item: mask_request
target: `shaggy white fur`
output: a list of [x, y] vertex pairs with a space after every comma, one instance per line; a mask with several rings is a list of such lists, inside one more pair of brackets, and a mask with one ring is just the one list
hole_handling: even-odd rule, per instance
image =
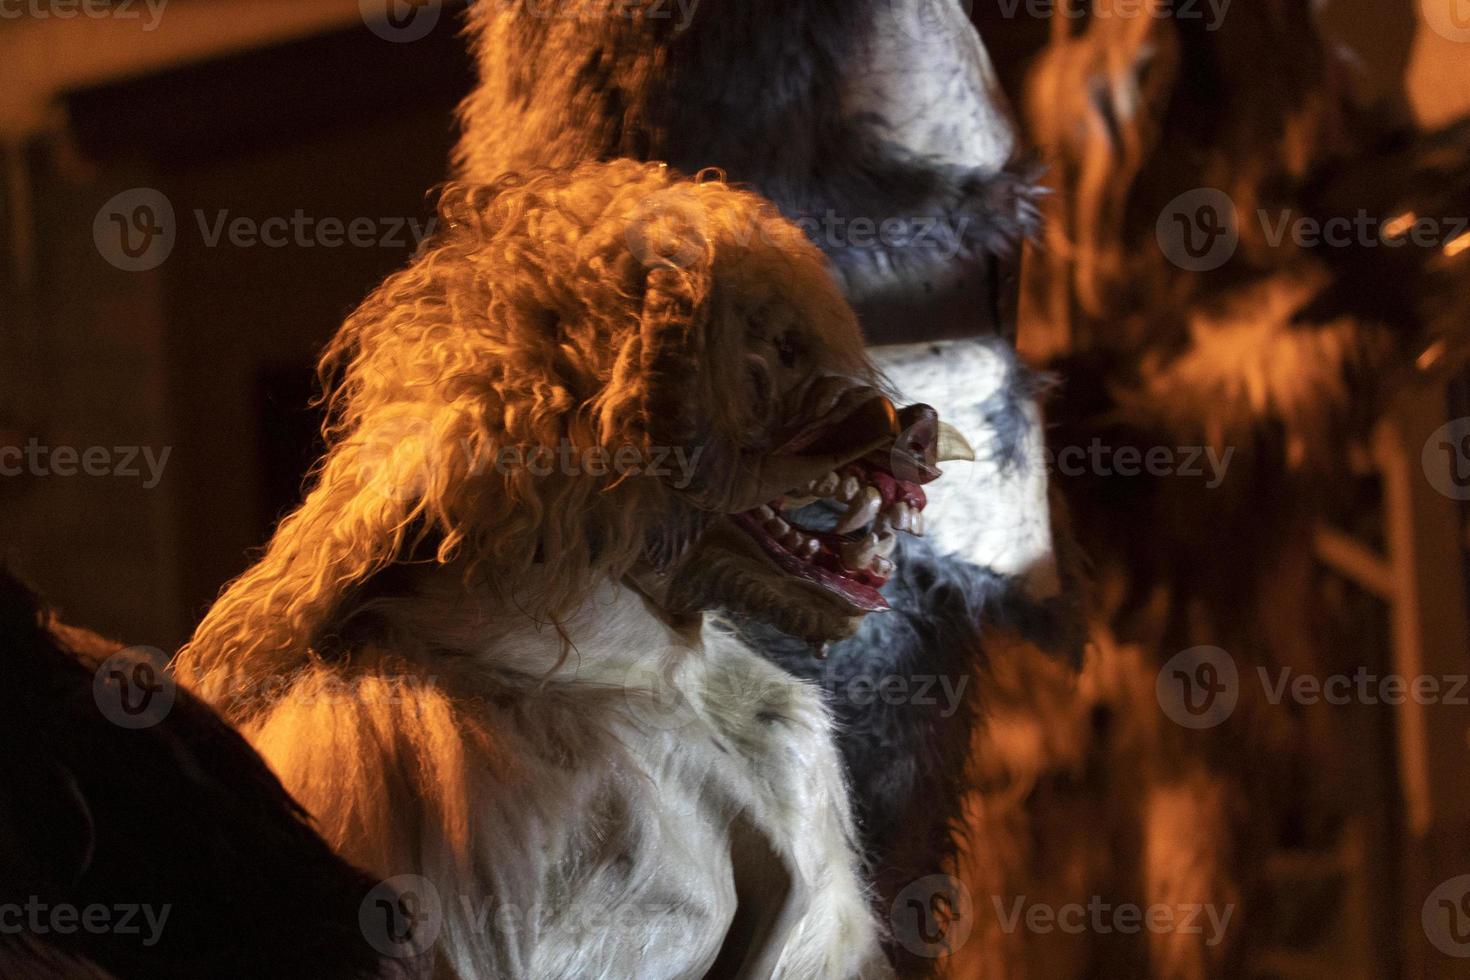
[[[384, 879], [390, 895], [366, 908], [410, 917], [386, 930], [394, 947], [449, 978], [866, 978], [892, 975], [859, 873], [843, 771], [822, 697], [709, 620], [711, 609], [731, 608], [770, 619], [826, 611], [843, 626], [856, 614], [814, 592], [781, 566], [744, 557], [736, 517], [895, 441], [899, 412], [874, 386], [855, 321], [814, 247], [760, 199], [715, 180], [679, 181], [666, 168], [623, 161], [449, 191], [441, 207], [444, 229], [409, 268], [391, 277], [349, 320], [325, 358], [333, 407], [326, 455], [302, 506], [282, 522], [262, 560], [228, 588], [177, 661], [177, 673], [240, 724], [340, 853]], [[700, 461], [682, 485], [653, 471], [485, 465], [505, 448], [563, 446], [582, 451], [675, 448]], [[794, 426], [800, 436], [860, 435], [856, 448], [781, 455]]]
[[397, 626], [432, 644], [452, 642], [471, 658], [440, 677], [375, 671], [343, 688], [344, 678], [323, 667], [305, 673], [249, 734], [295, 796], [322, 819], [322, 831], [347, 857], [383, 876], [420, 875], [436, 885], [442, 917], [439, 975], [466, 978], [698, 977], [712, 975], [807, 978], [889, 976], [853, 857], [846, 793], [828, 719], [816, 693], [708, 622], [695, 633], [679, 633], [654, 616], [642, 598], [623, 586], [607, 585], [562, 626], [577, 653], [558, 671], [562, 639], [514, 617], [468, 615], [458, 575], [442, 572], [418, 600], [390, 612]]

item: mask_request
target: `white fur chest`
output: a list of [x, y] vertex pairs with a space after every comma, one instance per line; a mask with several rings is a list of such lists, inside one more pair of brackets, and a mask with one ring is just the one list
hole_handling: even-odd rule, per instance
[[[702, 652], [671, 648], [644, 657], [629, 670], [623, 706], [610, 705], [608, 726], [630, 755], [638, 775], [653, 782], [651, 795], [633, 794], [657, 806], [639, 817], [644, 837], [638, 856], [629, 856], [636, 884], [622, 902], [632, 937], [613, 956], [635, 961], [609, 965], [608, 976], [705, 976], [724, 942], [723, 966], [740, 966], [743, 975], [789, 977], [856, 977], [880, 962], [875, 932], [855, 866], [847, 797], [827, 717], [812, 688], [775, 668], [732, 639], [706, 629]], [[604, 889], [592, 888], [593, 903]]]
[[[383, 666], [348, 676], [325, 664], [307, 670], [247, 732], [293, 794], [316, 816], [322, 835], [347, 858], [387, 880], [408, 880], [434, 897], [429, 934], [439, 979], [699, 978], [707, 974], [802, 979], [891, 977], [853, 852], [847, 795], [829, 721], [816, 693], [721, 631], [706, 626], [699, 637], [681, 637], [649, 613], [641, 599], [626, 588], [608, 586], [562, 627], [576, 647], [558, 669], [563, 644], [554, 630], [532, 628], [525, 617], [475, 616], [454, 572], [407, 605], [382, 611], [407, 635], [432, 639], [414, 653], [379, 649]], [[405, 678], [386, 666], [407, 655], [418, 664]]]
[[[474, 791], [475, 880], [489, 886], [470, 922], [450, 923], [447, 946], [463, 977], [488, 956], [520, 975], [542, 978], [752, 976], [808, 979], [888, 976], [852, 846], [848, 799], [829, 721], [815, 689], [779, 670], [724, 632], [706, 625], [696, 646], [648, 615], [635, 595], [616, 588], [594, 603], [596, 632], [566, 624], [579, 653], [514, 718], [494, 711], [486, 720], [496, 744], [515, 747], [517, 762], [504, 767], [491, 760]], [[486, 658], [501, 662], [536, 655], [544, 637], [499, 637]]]

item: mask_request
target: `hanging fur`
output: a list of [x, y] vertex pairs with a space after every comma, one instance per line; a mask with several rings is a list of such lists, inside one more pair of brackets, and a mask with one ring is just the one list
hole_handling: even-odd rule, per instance
[[[1447, 217], [1470, 212], [1465, 130], [1380, 138], [1369, 120], [1353, 118], [1335, 82], [1339, 65], [1313, 24], [1310, 3], [1285, 0], [1235, 9], [1216, 31], [1180, 17], [1056, 17], [1054, 36], [1031, 75], [1026, 113], [1030, 134], [1046, 151], [1055, 193], [1047, 198], [1046, 244], [1028, 274], [1030, 347], [1062, 381], [1049, 408], [1052, 459], [1071, 447], [1105, 446], [1113, 453], [1185, 446], [1230, 462], [1215, 487], [1177, 475], [1126, 479], [1090, 472], [1061, 479], [1081, 544], [1095, 561], [1100, 621], [1078, 689], [1069, 691], [1033, 663], [1015, 693], [1014, 727], [988, 729], [975, 756], [1029, 772], [1020, 792], [980, 792], [975, 813], [1004, 813], [1005, 820], [975, 823], [1009, 862], [994, 868], [996, 893], [1060, 895], [1052, 900], [1214, 903], [1234, 914], [1216, 947], [1177, 933], [1131, 944], [1089, 934], [1059, 966], [1050, 939], [995, 929], [983, 976], [1118, 974], [1165, 977], [1236, 976], [1279, 941], [1280, 910], [1301, 899], [1272, 890], [1264, 871], [1279, 853], [1328, 852], [1354, 805], [1320, 712], [1293, 712], [1244, 695], [1227, 725], [1198, 734], [1161, 722], [1151, 688], [1165, 660], [1196, 643], [1226, 647], [1244, 675], [1285, 666], [1316, 675], [1332, 669], [1331, 629], [1313, 570], [1312, 530], [1341, 506], [1356, 481], [1351, 460], [1398, 379], [1438, 362], [1455, 363], [1463, 334], [1467, 256], [1452, 241], [1396, 250], [1373, 241], [1317, 250], [1272, 237], [1281, 220], [1354, 219], [1360, 208], [1377, 221], [1376, 235], [1407, 214]], [[1196, 273], [1173, 265], [1157, 237], [1160, 213], [1181, 194], [1201, 188], [1223, 190], [1234, 206], [1238, 248], [1219, 268]], [[1099, 832], [1079, 837], [1058, 814], [1089, 814]], [[1028, 723], [1074, 733], [1069, 738], [1015, 737]]]

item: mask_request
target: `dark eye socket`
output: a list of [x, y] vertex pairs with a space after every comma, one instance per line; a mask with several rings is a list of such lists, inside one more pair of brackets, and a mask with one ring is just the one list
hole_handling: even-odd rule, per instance
[[776, 341], [776, 350], [781, 363], [786, 368], [794, 367], [802, 351], [799, 340], [794, 331], [786, 331]]
[[748, 381], [751, 387], [752, 405], [759, 408], [765, 406], [774, 397], [772, 381], [766, 370], [758, 363], [752, 362], [747, 364], [747, 371]]

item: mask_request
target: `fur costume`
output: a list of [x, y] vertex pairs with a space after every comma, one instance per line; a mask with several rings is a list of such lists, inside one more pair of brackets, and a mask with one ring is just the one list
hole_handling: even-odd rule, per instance
[[[412, 876], [420, 907], [414, 946], [433, 946], [440, 976], [687, 976], [872, 977], [890, 973], [861, 874], [842, 769], [820, 691], [771, 665], [705, 610], [721, 607], [818, 644], [850, 633], [866, 611], [880, 608], [896, 534], [918, 532], [924, 491], [955, 439], [924, 405], [897, 410], [878, 387], [854, 320], [818, 251], [761, 199], [713, 180], [680, 183], [662, 166], [622, 161], [448, 189], [441, 206], [445, 231], [350, 318], [323, 360], [331, 407], [327, 452], [304, 504], [281, 524], [261, 562], [228, 588], [179, 657], [179, 671], [241, 725], [342, 853], [385, 878]], [[814, 508], [838, 515], [834, 530], [807, 529], [800, 513]], [[633, 469], [591, 462], [601, 450], [635, 456]], [[689, 467], [665, 473], [651, 465], [668, 448]], [[538, 468], [528, 461], [564, 447], [561, 464]]]
[[[935, 547], [903, 537], [895, 557], [899, 569], [884, 591], [893, 613], [867, 618], [854, 638], [832, 645], [825, 661], [814, 660], [806, 640], [736, 617], [744, 634], [790, 672], [822, 684], [836, 713], [861, 839], [873, 865], [885, 914], [904, 885], [945, 870], [955, 851], [987, 647], [1035, 646], [1068, 656], [1081, 650], [1075, 569], [1058, 563], [1044, 466], [1038, 378], [1013, 356], [1014, 284], [1020, 239], [1036, 228], [1035, 193], [985, 50], [958, 1], [854, 0], [843, 4], [722, 0], [698, 4], [685, 19], [659, 15], [668, 5], [635, 5], [633, 17], [539, 17], [515, 3], [475, 5], [469, 18], [482, 80], [460, 108], [464, 131], [456, 156], [458, 172], [482, 180], [529, 166], [562, 166], [620, 155], [667, 161], [690, 173], [712, 166], [766, 195], [824, 250], [871, 342], [911, 342], [870, 349], [875, 362], [906, 396], [934, 405], [981, 449], [979, 460], [954, 463], [933, 494]], [[847, 233], [855, 220], [935, 229], [910, 241], [864, 242]], [[950, 711], [921, 696], [901, 701], [860, 696], [888, 682], [915, 693], [942, 683], [961, 694]]]
[[[1206, 903], [1235, 910], [1218, 946], [1179, 933], [1129, 939], [1088, 935], [1069, 945], [991, 926], [992, 946], [966, 950], [953, 975], [1218, 977], [1247, 973], [1261, 954], [1298, 948], [1280, 930], [1303, 898], [1276, 890], [1263, 871], [1281, 858], [1327, 854], [1356, 805], [1326, 711], [1284, 711], [1247, 684], [1230, 723], [1203, 733], [1162, 722], [1152, 686], [1165, 660], [1196, 643], [1227, 648], [1243, 673], [1287, 667], [1319, 675], [1352, 668], [1321, 638], [1335, 634], [1311, 551], [1314, 528], [1351, 508], [1356, 450], [1398, 379], [1423, 366], [1457, 362], [1470, 294], [1462, 287], [1470, 256], [1447, 247], [1393, 249], [1368, 243], [1317, 250], [1270, 240], [1260, 216], [1351, 220], [1360, 208], [1382, 223], [1408, 213], [1448, 217], [1470, 213], [1470, 143], [1465, 130], [1380, 137], [1372, 121], [1352, 117], [1335, 81], [1339, 68], [1304, 2], [1280, 1], [1234, 8], [1216, 31], [1180, 17], [1056, 17], [1054, 38], [1031, 74], [1027, 102], [1028, 132], [1046, 152], [1051, 182], [1045, 249], [1028, 271], [1028, 331], [1061, 383], [1050, 407], [1052, 455], [1097, 441], [1113, 450], [1192, 446], [1234, 455], [1218, 489], [1177, 476], [1124, 479], [1091, 473], [1062, 480], [1080, 543], [1095, 561], [1100, 614], [1083, 674], [1075, 687], [1034, 661], [989, 688], [998, 712], [976, 757], [1010, 769], [995, 790], [977, 795], [974, 826], [998, 895], [1052, 895], [1051, 904], [1099, 895], [1115, 903]], [[1178, 196], [1201, 188], [1224, 190], [1234, 207], [1239, 249], [1216, 270], [1190, 271], [1175, 265], [1160, 245], [1159, 218]], [[1312, 920], [1332, 922], [1330, 902], [1310, 907]], [[1079, 836], [1067, 814], [1090, 826]]]
[[460, 108], [464, 132], [455, 156], [459, 175], [482, 182], [533, 167], [561, 167], [617, 157], [664, 161], [689, 174], [712, 166], [770, 198], [826, 252], [872, 343], [913, 340], [915, 322], [925, 323], [924, 337], [1013, 334], [1015, 309], [1002, 279], [1013, 277], [1017, 243], [1036, 226], [1031, 174], [1016, 162], [1015, 134], [985, 49], [958, 0], [845, 0], [711, 0], [676, 10], [674, 4], [642, 0], [579, 16], [548, 16], [544, 4], [515, 0], [471, 6], [469, 17], [481, 81]]
[[[358, 914], [374, 883], [335, 855], [312, 829], [303, 812], [246, 742], [189, 692], [171, 687], [153, 718], [148, 703], [121, 689], [143, 721], [126, 728], [106, 712], [107, 698], [148, 662], [142, 655], [57, 623], [18, 581], [0, 571], [0, 636], [7, 683], [0, 692], [0, 726], [6, 751], [0, 759], [5, 792], [0, 801], [0, 975], [20, 980], [93, 977], [126, 980], [193, 980], [198, 977], [409, 978], [407, 965], [383, 958], [363, 939]], [[85, 928], [100, 909], [111, 929]], [[71, 923], [57, 916], [70, 908]]]

